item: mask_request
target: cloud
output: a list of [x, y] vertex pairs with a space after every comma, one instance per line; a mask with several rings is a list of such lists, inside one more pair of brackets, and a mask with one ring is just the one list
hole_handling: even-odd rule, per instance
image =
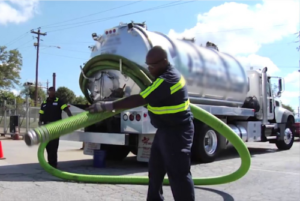
[[0, 26], [1, 24], [5, 25], [9, 23], [15, 23], [17, 24], [28, 21], [30, 19], [37, 13], [37, 8], [39, 1], [40, 0], [7, 0], [9, 1], [0, 0]]
[[296, 71], [295, 71], [291, 73], [286, 76], [285, 77], [284, 79], [286, 84], [293, 87], [298, 88], [300, 87], [300, 71], [299, 73], [297, 69]]
[[218, 45], [220, 51], [229, 53], [233, 55], [242, 55], [253, 54], [257, 52], [263, 44], [272, 43], [296, 32], [299, 24], [299, 0], [293, 0], [278, 1], [270, 0], [264, 0], [261, 4], [257, 4], [254, 6], [250, 6], [246, 4], [233, 2], [227, 3], [214, 7], [207, 12], [198, 15], [198, 21], [195, 27], [186, 30], [182, 33], [178, 33], [172, 29], [168, 32], [170, 37], [195, 37], [196, 42], [204, 45], [208, 40]]
[[282, 94], [281, 98], [280, 98], [283, 104], [290, 105], [295, 111], [296, 112], [297, 112], [299, 104], [299, 92], [297, 91], [284, 91]]
[[254, 69], [263, 69], [264, 67], [268, 67], [268, 73], [273, 74], [280, 71], [280, 69], [275, 65], [271, 59], [267, 57], [263, 57], [255, 54], [252, 54], [248, 56], [237, 56], [236, 58], [239, 60], [246, 70], [250, 69], [251, 67]]
[[[263, 0], [262, 2], [252, 6], [243, 3], [229, 2], [212, 8], [208, 12], [199, 14], [197, 18], [197, 23], [194, 27], [187, 29], [180, 33], [172, 29], [168, 32], [169, 37], [176, 38], [195, 38], [196, 43], [200, 45], [205, 45], [208, 40], [216, 44], [221, 52], [226, 52], [236, 57], [247, 70], [251, 67], [255, 69], [261, 69], [268, 66], [268, 73], [273, 74], [281, 71], [270, 58], [257, 55], [258, 50], [264, 45], [273, 43], [280, 40], [285, 37], [290, 36], [297, 32], [299, 27], [299, 0], [287, 0], [283, 1]], [[297, 92], [299, 87], [299, 72], [287, 75], [285, 79], [287, 91], [283, 92], [281, 100], [286, 104], [290, 104], [297, 108], [299, 92]], [[293, 86], [298, 88], [289, 88]]]
[[298, 98], [299, 96], [299, 92], [297, 91], [285, 91], [282, 93], [282, 97], [283, 96], [287, 98]]

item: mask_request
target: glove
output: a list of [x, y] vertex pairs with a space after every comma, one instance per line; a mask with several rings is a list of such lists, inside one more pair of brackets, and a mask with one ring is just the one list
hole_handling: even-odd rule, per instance
[[90, 106], [89, 106], [87, 110], [91, 113], [94, 113], [106, 111], [112, 111], [113, 109], [113, 102], [98, 102], [96, 103], [95, 103]]

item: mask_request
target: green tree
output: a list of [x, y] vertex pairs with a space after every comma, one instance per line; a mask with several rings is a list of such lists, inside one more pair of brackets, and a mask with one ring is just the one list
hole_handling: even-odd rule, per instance
[[76, 97], [76, 96], [73, 91], [66, 87], [61, 87], [57, 88], [56, 92], [56, 96], [61, 99], [65, 101], [66, 103], [70, 103], [74, 102], [74, 101]]
[[87, 99], [81, 96], [79, 96], [75, 98], [73, 102], [70, 103], [73, 104], [84, 105], [90, 103], [86, 100]]
[[282, 104], [282, 107], [290, 111], [294, 114], [295, 114], [295, 111], [294, 110], [290, 105]]
[[[21, 91], [21, 95], [26, 95], [26, 93], [28, 94], [31, 100], [31, 102], [34, 102], [35, 98], [35, 86], [29, 86], [27, 90], [26, 88]], [[38, 94], [37, 93], [38, 97], [38, 103], [40, 103], [44, 100], [46, 99], [46, 95], [45, 91], [41, 88], [39, 87], [37, 92]]]
[[26, 114], [23, 112], [25, 112], [24, 107], [26, 103], [24, 99], [20, 96], [20, 95], [16, 97], [16, 109], [19, 114], [22, 112], [22, 114]]
[[15, 88], [15, 85], [19, 85], [20, 84], [19, 79], [20, 81], [20, 73], [22, 65], [22, 57], [19, 51], [15, 49], [16, 50], [7, 50], [6, 46], [0, 46], [0, 88], [6, 89]]
[[1, 91], [0, 89], [0, 105], [3, 106], [5, 98], [6, 100], [7, 105], [15, 104], [14, 103], [15, 97], [14, 93], [5, 91]]

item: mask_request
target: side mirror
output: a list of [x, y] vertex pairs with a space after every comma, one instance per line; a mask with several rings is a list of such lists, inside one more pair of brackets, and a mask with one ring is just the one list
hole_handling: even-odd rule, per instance
[[280, 90], [277, 94], [277, 97], [281, 97], [281, 93], [282, 94]]
[[282, 91], [282, 79], [279, 79], [278, 84], [278, 91], [279, 89], [278, 93], [281, 93]]

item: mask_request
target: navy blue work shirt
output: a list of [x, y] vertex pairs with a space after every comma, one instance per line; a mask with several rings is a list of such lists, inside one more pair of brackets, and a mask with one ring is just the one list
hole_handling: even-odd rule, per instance
[[63, 110], [66, 111], [68, 107], [69, 106], [60, 99], [56, 97], [52, 98], [48, 97], [41, 105], [40, 112], [39, 110], [40, 117], [40, 121], [45, 123], [49, 122], [53, 122], [62, 119], [62, 112]]
[[161, 128], [176, 127], [181, 126], [188, 125], [192, 122], [193, 118], [192, 113], [190, 109], [189, 102], [188, 93], [185, 80], [183, 76], [173, 66], [169, 65], [165, 72], [156, 79], [150, 86], [139, 94], [148, 102], [147, 110], [148, 108], [148, 113], [151, 119], [151, 124], [157, 129]]

